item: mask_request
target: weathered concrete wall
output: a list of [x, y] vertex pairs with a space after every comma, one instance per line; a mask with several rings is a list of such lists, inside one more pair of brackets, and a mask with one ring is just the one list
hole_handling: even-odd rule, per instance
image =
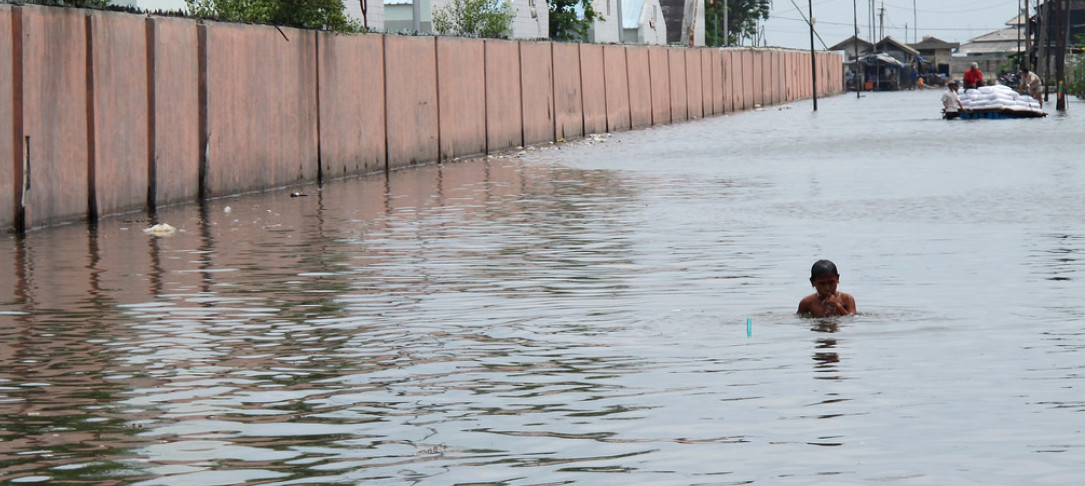
[[200, 137], [199, 132], [199, 69], [197, 28], [195, 21], [160, 17], [148, 17], [148, 40], [153, 50], [150, 88], [151, 154], [150, 161], [155, 205], [163, 205], [196, 200], [199, 188]]
[[440, 149], [442, 160], [465, 156], [486, 153], [486, 82], [482, 81], [485, 71], [485, 44], [476, 40], [453, 37], [437, 37], [438, 97], [439, 101]]
[[670, 102], [671, 122], [679, 122], [689, 119], [688, 100], [688, 93], [686, 53], [687, 49], [676, 47], [672, 47], [667, 49], [668, 58], [667, 62], [670, 73]]
[[607, 131], [617, 131], [626, 130], [631, 127], [631, 121], [629, 79], [626, 55], [627, 50], [620, 46], [609, 45], [603, 47], [603, 58], [606, 97], [607, 123]]
[[486, 129], [487, 152], [499, 151], [523, 145], [523, 118], [520, 74], [521, 74], [519, 43], [499, 40], [485, 40]]
[[650, 126], [654, 123], [655, 108], [656, 104], [653, 100], [653, 86], [651, 74], [650, 48], [642, 46], [631, 46], [626, 48], [628, 72], [629, 98], [632, 128], [642, 128]]
[[579, 45], [570, 43], [552, 43], [552, 47], [554, 79], [553, 83], [555, 114], [555, 135], [558, 140], [579, 138], [584, 135], [583, 93], [581, 86], [581, 69]]
[[89, 71], [93, 118], [90, 123], [93, 133], [91, 158], [94, 176], [92, 186], [96, 202], [90, 209], [100, 215], [143, 208], [147, 203], [149, 176], [147, 169], [149, 136], [148, 116], [146, 19], [134, 15], [104, 12], [95, 12], [86, 16], [91, 64]]
[[[206, 26], [206, 70], [207, 154], [206, 195], [219, 196], [283, 186], [294, 183], [317, 180], [317, 125], [315, 37], [314, 32], [292, 29], [268, 29], [257, 26], [212, 23]], [[433, 81], [433, 75], [423, 78]]]
[[704, 91], [704, 85], [702, 60], [705, 49], [687, 49], [685, 52], [685, 69], [687, 88], [686, 92], [687, 96], [687, 111], [689, 118], [693, 119], [702, 118], [704, 115], [704, 104], [705, 100]]
[[580, 52], [579, 56], [583, 102], [583, 126], [585, 134], [607, 132], [607, 80], [605, 74], [604, 45], [580, 44]]
[[[0, 105], [0, 227], [35, 226], [118, 212], [358, 174], [582, 136], [589, 133], [659, 125], [811, 96], [809, 56], [797, 51], [594, 45], [381, 35], [339, 35], [263, 26], [238, 25], [48, 7], [0, 5], [0, 39], [10, 40], [10, 49], [0, 48], [0, 98], [11, 101]], [[840, 54], [817, 53], [818, 96], [842, 92]], [[28, 191], [23, 195], [24, 160], [29, 152]]]
[[438, 160], [438, 132], [439, 126], [437, 100], [436, 57], [435, 41], [434, 37], [385, 36], [385, 77], [387, 152], [387, 168], [398, 168], [420, 163]]
[[520, 47], [523, 119], [523, 136], [525, 144], [530, 145], [555, 140], [554, 93], [554, 73], [552, 59], [551, 43], [538, 42], [521, 42]]
[[672, 117], [671, 90], [669, 60], [669, 49], [665, 47], [648, 46], [649, 76], [651, 87], [652, 119], [653, 125], [658, 125], [671, 123]]
[[321, 175], [328, 179], [385, 169], [385, 128], [384, 37], [379, 35], [344, 36], [333, 33], [319, 33], [317, 37], [319, 56], [319, 131]]
[[55, 221], [85, 218], [88, 212], [88, 128], [86, 14], [82, 10], [26, 6], [20, 7], [22, 20], [22, 118], [23, 136], [29, 140], [29, 147], [16, 147], [19, 153], [30, 152], [28, 184], [30, 188], [25, 193], [25, 223], [29, 227]]
[[[14, 122], [14, 107], [12, 102], [15, 98], [13, 48], [0, 47], [0, 101], [0, 127], [0, 231], [15, 225], [16, 190], [19, 184], [15, 177], [15, 164], [18, 159], [14, 146], [15, 131]], [[17, 46], [16, 40], [13, 36], [11, 7], [7, 5], [0, 5], [0, 45]], [[6, 294], [0, 292], [0, 298], [7, 298]], [[6, 272], [6, 269], [0, 269], [0, 272]]]

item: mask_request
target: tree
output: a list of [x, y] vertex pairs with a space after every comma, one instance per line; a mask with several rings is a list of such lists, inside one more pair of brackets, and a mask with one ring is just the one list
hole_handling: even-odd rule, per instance
[[341, 0], [186, 0], [189, 13], [194, 17], [227, 21], [261, 23], [311, 29], [356, 32], [364, 29], [356, 22], [348, 18], [344, 12], [344, 6]]
[[590, 0], [549, 0], [549, 35], [551, 40], [564, 41], [582, 41], [586, 39], [588, 32], [594, 20], [603, 20], [602, 16], [595, 11]]
[[455, 35], [492, 38], [503, 38], [508, 36], [515, 13], [510, 2], [503, 0], [454, 0], [442, 7], [435, 9], [433, 13], [433, 25], [435, 30], [442, 35]]
[[[756, 36], [759, 22], [768, 19], [771, 8], [771, 0], [705, 0], [705, 41], [708, 46], [725, 46], [738, 45], [742, 39], [752, 39]], [[725, 16], [724, 8], [728, 9]], [[724, 22], [726, 16], [726, 26]]]

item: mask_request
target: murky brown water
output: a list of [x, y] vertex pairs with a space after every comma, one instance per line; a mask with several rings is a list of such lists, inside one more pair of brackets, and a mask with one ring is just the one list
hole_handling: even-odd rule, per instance
[[[1067, 485], [1085, 478], [1085, 178], [1085, 104], [1041, 120], [939, 121], [939, 90], [819, 99], [819, 113], [809, 103], [612, 136], [512, 157], [451, 163], [301, 189], [308, 197], [288, 197], [296, 188], [161, 210], [159, 218], [180, 230], [167, 238], [142, 233], [151, 223], [139, 214], [107, 218], [94, 228], [74, 223], [0, 241], [0, 484], [290, 484], [840, 484]], [[862, 315], [825, 321], [796, 318], [793, 309], [809, 289], [808, 266], [822, 256], [836, 261]]]

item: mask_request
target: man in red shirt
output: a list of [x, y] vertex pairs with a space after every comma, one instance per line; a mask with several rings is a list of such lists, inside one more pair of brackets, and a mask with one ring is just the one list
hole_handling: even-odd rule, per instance
[[965, 89], [974, 89], [980, 86], [983, 86], [983, 77], [981, 72], [978, 67], [978, 63], [973, 62], [968, 70], [964, 74], [963, 80]]

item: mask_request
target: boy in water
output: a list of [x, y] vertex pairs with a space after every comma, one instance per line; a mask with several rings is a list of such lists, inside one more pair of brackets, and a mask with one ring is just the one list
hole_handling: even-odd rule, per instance
[[812, 266], [810, 281], [816, 292], [802, 299], [798, 307], [798, 314], [816, 317], [823, 317], [856, 314], [856, 306], [854, 298], [850, 294], [836, 291], [839, 283], [839, 275], [835, 264], [828, 260], [819, 260]]

